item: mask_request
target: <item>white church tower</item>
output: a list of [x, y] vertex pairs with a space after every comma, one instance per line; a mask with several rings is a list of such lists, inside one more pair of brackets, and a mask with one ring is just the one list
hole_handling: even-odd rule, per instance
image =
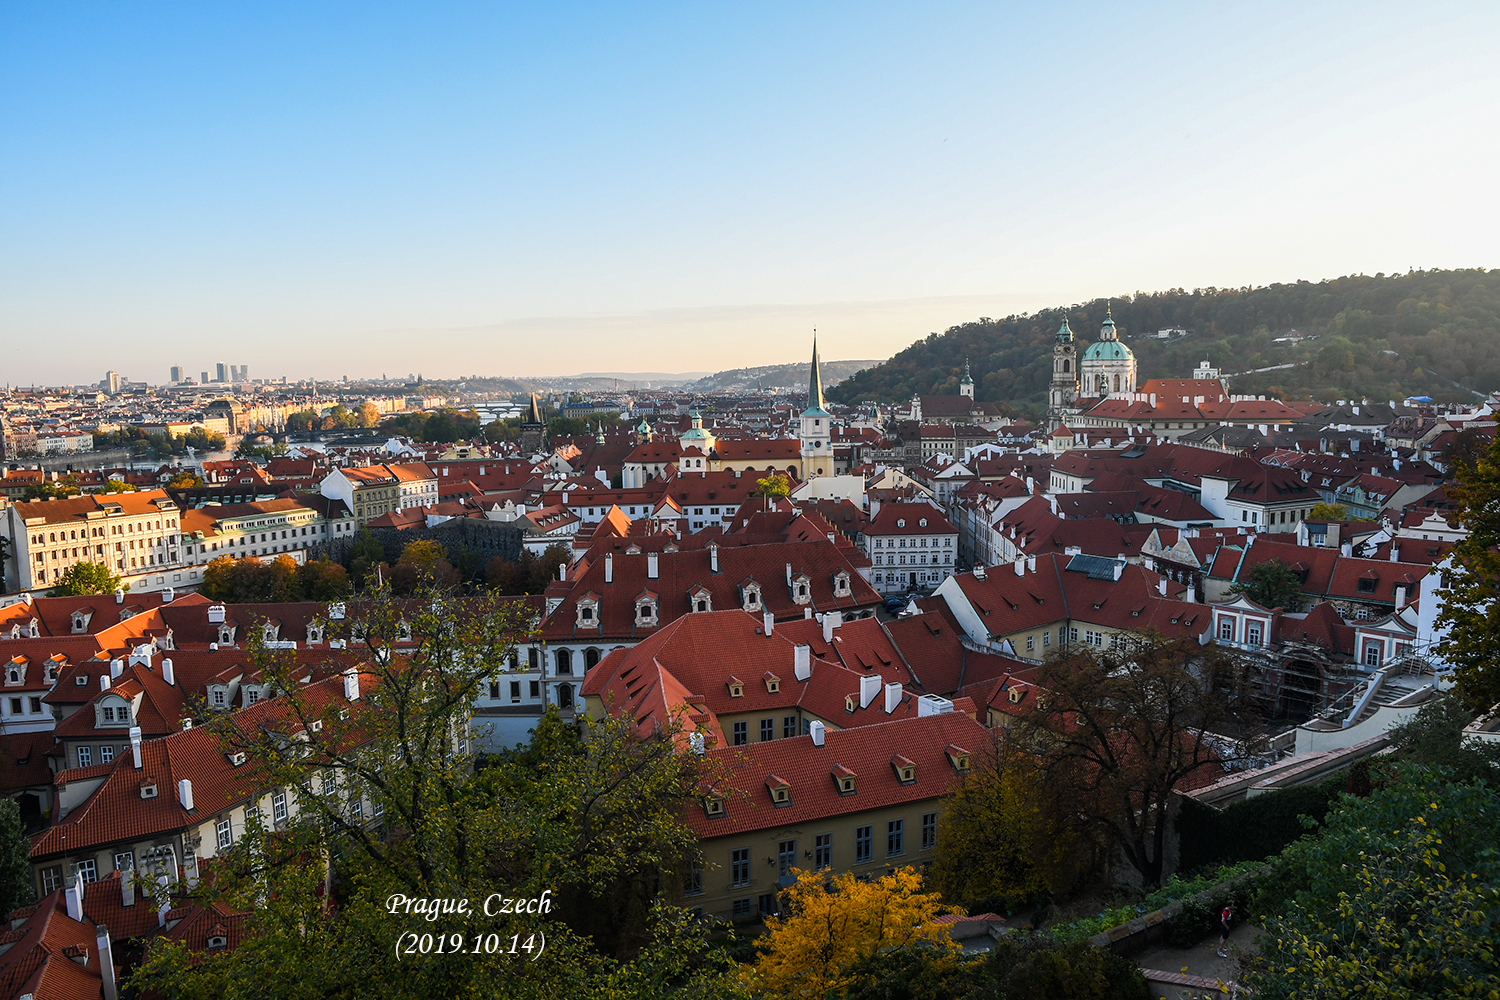
[[818, 476], [832, 476], [834, 469], [831, 442], [831, 415], [825, 410], [816, 342], [814, 337], [809, 389], [809, 405], [800, 417], [799, 437], [801, 444], [800, 452], [803, 478], [808, 479]]

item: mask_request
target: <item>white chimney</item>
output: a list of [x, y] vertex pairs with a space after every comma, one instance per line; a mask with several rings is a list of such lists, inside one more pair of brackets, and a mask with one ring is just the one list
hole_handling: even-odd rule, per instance
[[985, 580], [985, 568], [983, 564], [976, 564], [973, 569], [973, 575], [976, 580]]
[[1398, 584], [1395, 589], [1395, 610], [1399, 612], [1405, 607], [1407, 596], [1407, 587]]
[[184, 778], [178, 781], [178, 790], [179, 798], [182, 808], [186, 810], [191, 810], [194, 808], [193, 801], [193, 795], [192, 780]]
[[1158, 592], [1160, 596], [1165, 597], [1167, 593], [1167, 580], [1165, 576], [1160, 576], [1158, 580]]
[[566, 583], [567, 577], [567, 564], [565, 560], [564, 562], [560, 563], [558, 568], [559, 574], [559, 580]]
[[860, 705], [862, 709], [868, 707], [881, 691], [882, 680], [878, 673], [860, 676]]
[[125, 591], [121, 588], [117, 587], [114, 592], [115, 598], [117, 604], [123, 604]]
[[1187, 603], [1195, 603], [1196, 599], [1195, 588], [1190, 582], [1183, 596], [1183, 601]]
[[109, 690], [110, 686], [110, 677], [104, 675], [100, 675], [99, 679], [101, 691]]
[[658, 553], [654, 552], [647, 552], [647, 573], [648, 579], [657, 579], [659, 575]]
[[1027, 572], [1032, 573], [1036, 572], [1036, 555], [1028, 555], [1026, 558], [1027, 568]]
[[162, 679], [169, 685], [175, 686], [175, 672], [172, 659], [168, 658], [163, 658], [161, 665]]
[[110, 663], [110, 674], [111, 678], [118, 678], [123, 672], [124, 661], [119, 658], [113, 658]]
[[612, 553], [606, 553], [604, 561], [604, 578], [606, 584], [611, 584], [613, 579], [613, 570]]
[[825, 723], [815, 720], [810, 722], [809, 727], [809, 733], [815, 746], [820, 747], [824, 746], [825, 742]]
[[1352, 557], [1352, 541], [1345, 540], [1341, 544], [1341, 555], [1345, 557]]
[[96, 944], [99, 958], [103, 1000], [118, 1000], [118, 993], [109, 932], [105, 925], [98, 925], [96, 932]]
[[902, 699], [902, 685], [898, 682], [886, 684], [884, 687], [885, 699], [885, 706], [884, 710], [886, 714], [892, 714], [900, 704]]
[[1013, 565], [1014, 571], [1016, 576], [1024, 576], [1026, 563], [1024, 557], [1017, 557]]
[[220, 604], [210, 605], [207, 611], [208, 622], [212, 624], [220, 624], [225, 621], [226, 613], [225, 605]]
[[834, 611], [828, 611], [822, 617], [822, 624], [824, 641], [830, 643], [832, 642], [834, 630], [841, 626], [842, 612]]
[[764, 633], [768, 637], [773, 635], [775, 622], [774, 613], [767, 611], [763, 613]]
[[81, 922], [83, 918], [82, 900], [83, 892], [83, 884], [80, 877], [76, 875], [65, 890], [66, 911], [69, 917], [74, 920]]
[[139, 770], [142, 768], [142, 755], [141, 751], [142, 731], [139, 726], [134, 726], [129, 729], [128, 735], [131, 744], [134, 769]]
[[356, 667], [348, 666], [343, 673], [343, 683], [344, 695], [347, 701], [353, 702], [360, 700], [360, 684], [358, 671]]
[[810, 679], [811, 673], [811, 653], [810, 646], [805, 644], [794, 645], [794, 675], [797, 681], [806, 681]]
[[1389, 560], [1392, 562], [1399, 562], [1399, 546], [1394, 539], [1389, 546]]
[[1113, 563], [1113, 580], [1116, 581], [1120, 580], [1123, 570], [1124, 562], [1118, 560]]
[[174, 592], [173, 588], [169, 586], [162, 591], [162, 597], [161, 599], [163, 604], [171, 603], [174, 599]]
[[706, 739], [703, 731], [693, 731], [689, 737], [690, 749], [692, 753], [702, 756], [706, 753]]
[[132, 868], [121, 869], [122, 907], [128, 908], [133, 906], [135, 902], [135, 873]]
[[788, 561], [785, 565], [786, 582], [789, 587], [792, 582], [792, 564]]
[[715, 574], [719, 572], [718, 547], [716, 543], [710, 541], [709, 548], [711, 572]]

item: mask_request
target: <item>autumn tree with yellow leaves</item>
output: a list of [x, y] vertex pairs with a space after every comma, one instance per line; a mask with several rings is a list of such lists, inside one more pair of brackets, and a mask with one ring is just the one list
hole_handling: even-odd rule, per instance
[[823, 997], [852, 983], [851, 969], [884, 951], [924, 943], [933, 948], [958, 950], [944, 926], [933, 922], [945, 908], [936, 892], [924, 892], [922, 876], [913, 868], [902, 868], [884, 877], [865, 882], [849, 872], [829, 879], [825, 873], [802, 871], [786, 893], [783, 916], [767, 918], [758, 961], [748, 973], [754, 992], [767, 997]]

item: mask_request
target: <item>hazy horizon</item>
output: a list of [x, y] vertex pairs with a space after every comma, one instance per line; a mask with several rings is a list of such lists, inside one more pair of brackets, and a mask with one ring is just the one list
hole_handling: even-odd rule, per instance
[[431, 378], [546, 371], [720, 371], [808, 357], [814, 327], [824, 358], [880, 359], [953, 324], [1139, 291], [1255, 285], [1431, 268], [1499, 266], [1500, 205], [1490, 191], [1500, 80], [1493, 54], [1500, 4], [1207, 6], [1186, 3], [930, 6], [593, 7], [333, 5], [261, 7], [15, 8], [0, 42], [7, 154], [0, 162], [0, 381], [14, 385], [96, 383], [109, 368], [155, 385], [177, 364], [193, 376], [219, 362], [249, 365], [252, 378], [367, 378], [416, 370]]

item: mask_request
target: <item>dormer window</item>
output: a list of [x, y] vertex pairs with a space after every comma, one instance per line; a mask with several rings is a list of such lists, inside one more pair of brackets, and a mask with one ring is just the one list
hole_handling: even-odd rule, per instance
[[408, 622], [403, 620], [398, 623], [397, 630], [397, 642], [412, 642], [412, 625]]
[[834, 576], [833, 581], [834, 592], [836, 596], [848, 596], [851, 592], [851, 579], [847, 571], [841, 571]]
[[774, 806], [782, 807], [791, 805], [790, 786], [786, 780], [772, 773], [765, 781]]
[[692, 609], [694, 613], [704, 613], [712, 611], [712, 596], [710, 592], [701, 587], [694, 590], [690, 596]]
[[891, 765], [899, 783], [903, 785], [914, 784], [916, 780], [915, 769], [915, 763], [902, 755], [896, 754], [891, 759]]
[[726, 681], [730, 698], [740, 698], [744, 696], [744, 685], [742, 681], [736, 677], [732, 676]]
[[850, 714], [854, 713], [856, 706], [856, 701], [854, 695], [846, 695], [845, 704], [845, 711]]
[[227, 702], [227, 693], [225, 688], [221, 687], [214, 687], [211, 692], [211, 699], [213, 704], [217, 707], [223, 707]]
[[710, 795], [705, 798], [704, 803], [705, 812], [708, 817], [717, 817], [725, 814], [723, 799], [719, 796], [715, 795]]
[[800, 605], [810, 603], [810, 579], [805, 575], [799, 575], [792, 580], [792, 594], [794, 602]]
[[764, 675], [764, 679], [767, 691], [772, 694], [778, 693], [780, 688], [780, 681], [779, 677], [769, 672]]
[[897, 520], [897, 528], [904, 528], [906, 524], [905, 518], [901, 518]]
[[841, 764], [836, 764], [830, 771], [840, 796], [847, 796], [856, 794], [856, 773]]
[[88, 626], [91, 615], [80, 610], [72, 613], [71, 620], [71, 631], [75, 634], [83, 633], [87, 631]]
[[309, 624], [306, 633], [306, 641], [309, 643], [321, 643], [324, 638], [324, 627], [318, 624]]
[[140, 787], [140, 795], [143, 800], [156, 798], [158, 794], [158, 788], [155, 782], [151, 782], [143, 783]]
[[210, 935], [206, 941], [206, 947], [210, 950], [217, 950], [227, 947], [227, 936], [221, 935]]
[[970, 767], [970, 756], [969, 751], [950, 743], [945, 749], [945, 754], [954, 770], [961, 773], [967, 773]]
[[6, 669], [6, 680], [5, 682], [7, 686], [20, 686], [23, 682], [23, 672], [19, 667], [12, 665]]
[[1010, 688], [1007, 693], [1009, 702], [1013, 704], [1019, 704], [1025, 696], [1025, 688], [1018, 685]]
[[268, 643], [277, 641], [279, 636], [279, 626], [273, 624], [268, 622], [262, 626], [262, 637], [263, 641]]
[[760, 585], [748, 577], [740, 585], [740, 606], [747, 611], [761, 611]]
[[636, 624], [642, 626], [654, 626], [658, 619], [658, 605], [654, 596], [641, 596], [636, 603]]
[[919, 527], [923, 527], [923, 528], [927, 527], [928, 522], [926, 518], [920, 518], [919, 521]]
[[219, 629], [219, 636], [218, 641], [220, 645], [231, 645], [234, 643], [236, 628], [228, 625], [221, 625]]
[[580, 598], [576, 607], [576, 626], [583, 628], [594, 628], [600, 625], [600, 615], [599, 610], [600, 604], [599, 597], [592, 591]]

